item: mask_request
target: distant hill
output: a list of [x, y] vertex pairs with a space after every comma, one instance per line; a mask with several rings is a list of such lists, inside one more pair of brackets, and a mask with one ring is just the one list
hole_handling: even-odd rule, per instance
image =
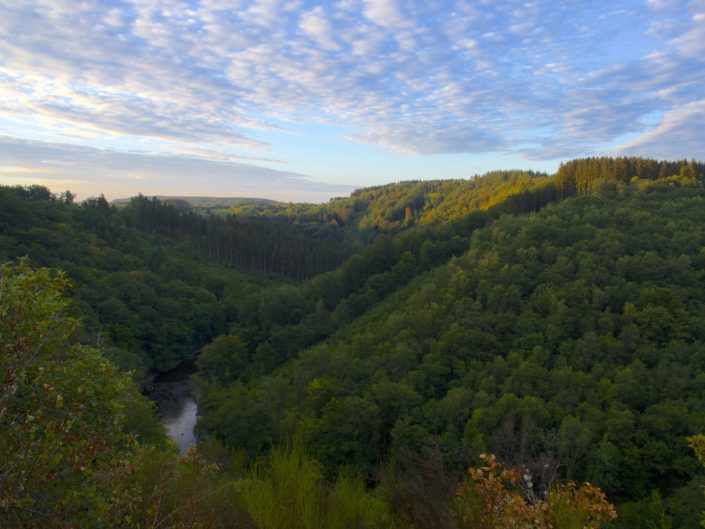
[[[273, 200], [260, 198], [240, 197], [204, 197], [182, 196], [171, 196], [157, 195], [156, 197], [160, 202], [173, 205], [182, 210], [193, 210], [199, 213], [208, 215], [215, 214], [225, 214], [229, 212], [231, 207], [237, 207], [246, 206], [251, 207], [262, 206], [275, 207], [283, 204]], [[119, 208], [126, 206], [130, 202], [131, 198], [114, 199], [111, 203]]]

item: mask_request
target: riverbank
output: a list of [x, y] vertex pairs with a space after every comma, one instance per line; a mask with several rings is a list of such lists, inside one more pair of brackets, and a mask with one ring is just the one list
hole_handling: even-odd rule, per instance
[[196, 442], [195, 430], [198, 414], [198, 408], [195, 398], [195, 387], [190, 378], [195, 371], [195, 363], [193, 359], [187, 359], [173, 369], [155, 376], [146, 394], [149, 398], [155, 402], [159, 414], [170, 438], [174, 441], [182, 452]]

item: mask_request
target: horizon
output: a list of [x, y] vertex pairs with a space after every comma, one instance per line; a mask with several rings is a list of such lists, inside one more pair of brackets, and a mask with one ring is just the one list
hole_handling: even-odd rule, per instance
[[[358, 190], [419, 181], [432, 181], [433, 179], [418, 180], [410, 179], [408, 180], [400, 180], [378, 184], [372, 184], [368, 186], [351, 186], [350, 192], [342, 195], [333, 195], [326, 199], [318, 201], [306, 201], [280, 200], [259, 195], [243, 195], [221, 194], [204, 195], [202, 194], [190, 194], [172, 195], [160, 193], [146, 193], [138, 192], [130, 195], [110, 197], [101, 192], [87, 196], [81, 196], [75, 193], [70, 189], [66, 190], [57, 188], [52, 188], [43, 183], [21, 183], [9, 184], [10, 186], [15, 185], [25, 186], [38, 185], [46, 187], [53, 194], [57, 196], [64, 191], [71, 191], [76, 197], [76, 201], [81, 201], [102, 196], [110, 203], [122, 201], [127, 201], [141, 194], [142, 195], [149, 198], [153, 197], [160, 200], [179, 199], [191, 199], [195, 200], [204, 199], [237, 199], [266, 200], [281, 203], [305, 203], [322, 204], [337, 199], [342, 199], [347, 198], [353, 193]], [[457, 180], [471, 180], [487, 175], [495, 170], [491, 170], [481, 174], [475, 174], [465, 178], [456, 178], [434, 179], [440, 181]], [[544, 172], [536, 171], [537, 175], [551, 176], [556, 172]], [[515, 171], [519, 172], [530, 171], [515, 168], [505, 170], [509, 172]], [[0, 185], [6, 185], [1, 181]]]
[[467, 178], [494, 170], [532, 170], [554, 173], [562, 161], [586, 156], [629, 155], [663, 159], [694, 159], [705, 150], [705, 7], [701, 1], [657, 0], [565, 4], [545, 1], [492, 3], [455, 1], [341, 0], [333, 2], [265, 0], [231, 3], [220, 0], [93, 0], [77, 3], [60, 0], [31, 0], [18, 5], [0, 0], [0, 185], [45, 185], [56, 193], [68, 189], [82, 199], [103, 194], [110, 200], [141, 194], [151, 195], [265, 198], [285, 202], [324, 202], [358, 188], [409, 180]]

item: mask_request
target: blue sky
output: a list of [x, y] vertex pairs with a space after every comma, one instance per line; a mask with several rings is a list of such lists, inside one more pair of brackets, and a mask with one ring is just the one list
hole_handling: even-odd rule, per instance
[[324, 2], [297, 0], [143, 0], [137, 1], [0, 0], [0, 184], [42, 183], [56, 191], [71, 189], [83, 197], [104, 193], [109, 199], [136, 194], [259, 196], [287, 200], [322, 201], [357, 187], [409, 179], [464, 178], [493, 169], [514, 168], [554, 171], [561, 161], [585, 155], [624, 154], [664, 158], [702, 158], [705, 147], [705, 1], [539, 1], [343, 0]]

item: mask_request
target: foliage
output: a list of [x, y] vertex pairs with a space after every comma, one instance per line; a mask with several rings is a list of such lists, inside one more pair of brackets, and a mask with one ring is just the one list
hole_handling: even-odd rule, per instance
[[148, 527], [219, 528], [252, 527], [245, 513], [232, 505], [233, 479], [194, 451], [179, 459], [173, 449], [166, 445], [163, 431], [155, 421], [152, 406], [140, 395], [130, 378], [122, 374], [95, 349], [76, 343], [76, 321], [65, 313], [69, 302], [62, 296], [69, 283], [65, 275], [44, 269], [31, 269], [24, 258], [16, 266], [2, 265], [0, 271], [0, 430], [0, 526], [10, 528]]
[[[422, 273], [466, 251], [472, 232], [504, 213], [523, 213], [537, 211], [556, 198], [555, 187], [545, 178], [531, 173], [501, 172], [478, 177], [470, 181], [412, 182], [370, 189], [368, 209], [391, 207], [398, 192], [419, 187], [429, 193], [435, 189], [448, 200], [437, 199], [425, 210], [423, 217], [404, 225], [405, 230], [394, 237], [382, 234], [336, 269], [318, 276], [298, 286], [284, 285], [256, 293], [240, 305], [237, 333], [247, 344], [246, 369], [238, 369], [238, 379], [246, 381], [254, 374], [271, 371], [299, 351], [322, 340], [363, 313]], [[357, 200], [364, 193], [360, 191], [350, 198]]]
[[449, 471], [444, 464], [442, 455], [437, 447], [426, 447], [418, 454], [411, 451], [401, 451], [381, 468], [379, 485], [392, 512], [394, 519], [399, 527], [418, 529], [453, 529], [458, 526], [459, 517], [454, 499], [459, 489], [459, 476]]
[[178, 529], [255, 529], [254, 525], [239, 503], [236, 479], [224, 472], [194, 447], [179, 458], [172, 452], [148, 448], [142, 449], [132, 458], [129, 470], [116, 484], [116, 495], [119, 499], [113, 506], [112, 526], [122, 528], [156, 529], [162, 527]]
[[318, 464], [308, 456], [299, 445], [280, 448], [273, 448], [267, 457], [253, 467], [250, 476], [240, 484], [239, 489], [244, 507], [260, 529], [357, 529], [392, 526], [385, 504], [380, 498], [366, 492], [360, 479], [342, 476], [332, 486], [325, 484]]
[[668, 513], [668, 509], [659, 492], [654, 490], [650, 495], [640, 500], [624, 503], [618, 507], [619, 518], [616, 527], [627, 529], [671, 529], [674, 527], [695, 527], [692, 525], [674, 525], [672, 516]]
[[689, 438], [689, 443], [691, 447], [695, 453], [698, 460], [701, 464], [705, 466], [705, 435], [701, 434], [697, 434]]
[[[705, 467], [705, 435], [701, 434], [697, 434], [689, 438], [689, 444], [695, 453], [698, 460]], [[705, 527], [705, 511], [703, 511], [703, 519], [701, 523]]]
[[318, 226], [308, 229], [274, 218], [245, 216], [241, 218], [232, 215], [206, 217], [192, 211], [183, 211], [173, 205], [139, 195], [120, 211], [129, 225], [143, 231], [155, 234], [166, 240], [182, 242], [209, 259], [243, 271], [275, 275], [299, 281], [307, 279], [337, 266], [352, 253], [353, 241], [337, 230], [325, 225]]
[[486, 210], [510, 202], [509, 208], [523, 211], [536, 210], [557, 197], [550, 178], [543, 174], [526, 171], [496, 171], [468, 179], [409, 181], [360, 189], [353, 192], [350, 197], [331, 199], [327, 204], [244, 204], [230, 208], [233, 213], [241, 217], [266, 217], [284, 219], [290, 223], [298, 225], [323, 225], [339, 227], [360, 232], [378, 232], [393, 233], [418, 225], [454, 221], [474, 211]]
[[63, 314], [67, 304], [61, 295], [68, 282], [63, 274], [52, 275], [48, 269], [31, 270], [23, 259], [16, 267], [0, 266], [0, 372], [2, 392], [0, 396], [0, 496], [0, 519], [16, 526], [53, 525], [56, 520], [89, 526], [97, 519], [104, 519], [109, 512], [110, 477], [124, 467], [124, 458], [133, 448], [132, 438], [123, 429], [125, 399], [136, 399], [128, 379], [94, 349], [70, 342], [75, 330], [75, 320]]
[[271, 284], [271, 280], [244, 275], [222, 266], [199, 259], [189, 249], [157, 241], [126, 225], [127, 212], [114, 210], [102, 197], [75, 204], [59, 199], [41, 187], [0, 187], [0, 261], [28, 255], [33, 265], [60, 268], [70, 275], [73, 283], [69, 290], [72, 298], [71, 312], [82, 317], [82, 338], [105, 350], [110, 359], [126, 371], [131, 371], [138, 382], [146, 383], [149, 369], [168, 369], [184, 358], [192, 357], [196, 350], [226, 329], [236, 312], [236, 300], [249, 289]]
[[[339, 467], [353, 460], [369, 473], [387, 456], [439, 445], [451, 468], [463, 468], [484, 452], [492, 452], [511, 465], [528, 468], [540, 490], [560, 479], [595, 483], [619, 502], [643, 500], [656, 488], [665, 500], [669, 516], [678, 517], [669, 498], [678, 490], [695, 485], [699, 471], [684, 438], [704, 426], [701, 373], [705, 370], [703, 230], [705, 193], [698, 185], [678, 188], [629, 184], [598, 187], [594, 192], [547, 206], [535, 215], [486, 217], [469, 234], [466, 253], [425, 269], [412, 268], [411, 278], [360, 303], [360, 316], [331, 325], [329, 337], [312, 345], [300, 347], [310, 320], [298, 317], [312, 306], [327, 307], [326, 297], [340, 282], [324, 283], [325, 275], [296, 289], [272, 294], [259, 308], [269, 307], [272, 320], [264, 339], [243, 319], [238, 328], [252, 355], [242, 377], [228, 388], [204, 387], [203, 427], [232, 445], [240, 445], [242, 432], [256, 426], [257, 445], [244, 444], [255, 453], [270, 444], [298, 434], [311, 443], [312, 452], [324, 465], [324, 475], [335, 476]], [[414, 230], [408, 230], [376, 249], [391, 251]], [[338, 303], [327, 319], [324, 314], [317, 321], [336, 322], [346, 305]], [[258, 363], [260, 358], [279, 357], [279, 362]], [[318, 281], [331, 287], [313, 290]], [[278, 343], [272, 337], [285, 329]]]
[[616, 158], [602, 157], [600, 158], [588, 158], [573, 160], [561, 165], [555, 177], [555, 184], [562, 197], [572, 196], [586, 193], [591, 190], [600, 182], [635, 182], [644, 187], [649, 187], [653, 185], [688, 186], [705, 181], [705, 164], [693, 160], [663, 161], [634, 157], [620, 157]]
[[[551, 490], [545, 498], [536, 498], [530, 484], [530, 475], [526, 474], [522, 475], [518, 468], [504, 469], [493, 455], [481, 454], [482, 467], [469, 469], [469, 479], [459, 489], [456, 504], [459, 510], [463, 526], [476, 529], [584, 529], [604, 527], [606, 523], [616, 518], [614, 506], [608, 502], [603, 492], [598, 488], [586, 483], [578, 487], [572, 482], [556, 486]], [[521, 490], [521, 485], [528, 489], [528, 498]]]

